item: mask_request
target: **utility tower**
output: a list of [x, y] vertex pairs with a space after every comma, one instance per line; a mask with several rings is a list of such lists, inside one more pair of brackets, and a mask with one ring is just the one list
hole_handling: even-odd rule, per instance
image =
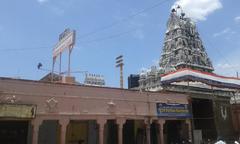
[[116, 67], [120, 67], [120, 88], [124, 89], [123, 88], [123, 64], [124, 66], [123, 59], [123, 55], [119, 55], [121, 56], [116, 57]]

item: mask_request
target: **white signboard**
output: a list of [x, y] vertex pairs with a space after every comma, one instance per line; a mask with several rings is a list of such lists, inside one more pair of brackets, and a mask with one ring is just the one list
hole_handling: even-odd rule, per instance
[[75, 44], [75, 32], [74, 30], [70, 31], [71, 30], [67, 29], [61, 34], [60, 35], [59, 42], [58, 42], [53, 50], [53, 58], [55, 58], [66, 49], [72, 49], [74, 44]]

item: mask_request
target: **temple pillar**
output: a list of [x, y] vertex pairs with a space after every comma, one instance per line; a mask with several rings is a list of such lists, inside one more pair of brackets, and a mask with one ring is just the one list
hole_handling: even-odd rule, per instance
[[160, 144], [164, 144], [164, 133], [163, 132], [164, 128], [165, 120], [161, 120], [163, 119], [159, 120], [158, 121], [159, 127], [160, 141], [159, 140]]
[[151, 119], [145, 119], [145, 122], [144, 120], [146, 127], [146, 136], [147, 144], [151, 144], [151, 132], [150, 134], [151, 130], [151, 128], [150, 130], [152, 121]]
[[118, 144], [123, 144], [123, 126], [126, 121], [126, 119], [117, 119], [118, 131]]
[[31, 123], [33, 127], [33, 131], [32, 144], [38, 144], [39, 129], [40, 125], [41, 125], [43, 120], [41, 119], [35, 118], [37, 119], [32, 120]]
[[69, 119], [65, 118], [66, 119], [61, 119], [60, 118], [59, 123], [61, 126], [61, 131], [60, 138], [60, 142], [61, 144], [65, 144], [66, 142], [66, 136], [67, 126], [69, 123]]
[[186, 123], [188, 126], [188, 141], [189, 139], [192, 143], [192, 132], [191, 121], [192, 120], [188, 119], [187, 118]]
[[105, 119], [98, 119], [97, 122], [99, 126], [99, 144], [104, 144], [104, 127], [107, 120]]

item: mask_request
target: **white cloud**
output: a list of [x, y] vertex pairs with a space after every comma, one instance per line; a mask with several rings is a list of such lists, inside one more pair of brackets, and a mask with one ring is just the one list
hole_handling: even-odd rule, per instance
[[215, 73], [225, 76], [231, 76], [236, 77], [236, 73], [239, 72], [240, 72], [240, 65], [235, 63], [230, 64], [228, 63], [218, 63], [215, 67]]
[[227, 36], [237, 33], [230, 28], [228, 27], [219, 32], [213, 34], [213, 37], [223, 36], [224, 35], [225, 36], [229, 35]]
[[235, 64], [231, 64], [231, 65], [227, 63], [219, 63], [218, 65], [217, 63], [217, 68], [220, 68], [225, 70], [226, 69], [230, 69], [239, 67], [240, 65]]
[[234, 18], [235, 22], [240, 23], [240, 16], [238, 16]]
[[220, 0], [177, 0], [174, 5], [180, 5], [188, 17], [190, 17], [197, 21], [200, 20], [206, 20], [207, 16], [212, 13], [216, 10], [222, 8], [222, 4], [221, 4]]
[[[232, 76], [236, 77], [236, 72], [239, 72], [240, 75], [240, 65], [239, 61], [240, 49], [237, 48], [233, 49], [234, 48], [230, 49], [228, 53], [224, 53], [224, 54], [221, 58], [216, 61], [215, 70], [216, 73], [219, 74], [226, 76]], [[239, 44], [238, 46], [240, 46]]]
[[47, 2], [49, 0], [37, 0], [37, 2], [41, 4]]

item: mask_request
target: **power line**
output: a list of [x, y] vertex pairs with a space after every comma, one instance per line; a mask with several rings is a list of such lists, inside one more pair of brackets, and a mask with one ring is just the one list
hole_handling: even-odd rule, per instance
[[144, 9], [139, 11], [134, 14], [128, 16], [112, 23], [108, 25], [106, 25], [93, 31], [80, 36], [78, 37], [80, 38], [84, 38], [94, 34], [105, 30], [115, 26], [115, 25], [119, 25], [118, 24], [129, 20], [130, 19], [135, 17], [145, 12], [153, 9], [169, 1], [172, 1], [170, 0], [165, 0], [158, 2], [149, 7], [145, 8]]
[[[213, 46], [212, 42], [208, 39], [206, 39], [209, 45], [216, 50], [216, 52], [222, 59], [223, 57], [223, 59], [226, 63], [227, 64], [231, 65], [231, 64], [227, 59], [221, 52], [221, 49], [217, 48], [218, 47]], [[235, 72], [238, 72], [238, 70], [234, 68], [229, 68]], [[204, 33], [200, 33], [204, 36], [205, 37]], [[199, 27], [198, 29], [201, 31]]]
[[[104, 37], [91, 40], [87, 41], [81, 41], [81, 43], [89, 43], [101, 41], [111, 39], [122, 36], [123, 35], [130, 33], [137, 30], [138, 29], [133, 29], [131, 30], [119, 33]], [[32, 50], [30, 51], [35, 50], [50, 49], [52, 50], [53, 49], [49, 47], [51, 46], [38, 46], [40, 47], [30, 48], [23, 48], [7, 49], [0, 49], [0, 52], [4, 52], [7, 51], [5, 52], [11, 51], [15, 52], [16, 51], [23, 51]]]
[[49, 47], [39, 47], [37, 48], [23, 48], [9, 49], [0, 49], [0, 52], [15, 51], [13, 52], [17, 51], [21, 51], [32, 50], [36, 50], [49, 49]]
[[[171, 0], [164, 0], [159, 2], [158, 2], [154, 4], [149, 7], [143, 9], [139, 11], [134, 14], [128, 16], [112, 23], [113, 24], [107, 25], [106, 25], [93, 31], [80, 36], [78, 37], [80, 38], [84, 38], [94, 34], [105, 30], [115, 26], [116, 25], [121, 24], [119, 23], [125, 22], [145, 12], [153, 9]], [[83, 42], [95, 42], [110, 39], [121, 36], [123, 35], [131, 32], [135, 30], [131, 30], [129, 31], [116, 34], [101, 38], [96, 39]], [[41, 47], [37, 48], [28, 48], [12, 49], [0, 49], [0, 52], [7, 51], [21, 51], [34, 50], [47, 49], [50, 47]]]
[[111, 39], [122, 36], [123, 35], [130, 33], [137, 30], [138, 29], [132, 29], [134, 30], [130, 30], [128, 31], [115, 34], [105, 37], [95, 39], [87, 41], [82, 41], [82, 43], [88, 43], [101, 41]]
[[[119, 33], [104, 37], [91, 40], [87, 41], [81, 41], [81, 43], [89, 43], [102, 41], [106, 40], [111, 39], [122, 36], [123, 35], [130, 33], [137, 30], [138, 29], [135, 29], [131, 30], [124, 32]], [[11, 52], [22, 51], [26, 51], [30, 50], [31, 51], [36, 50], [49, 49], [49, 47], [39, 47], [37, 48], [24, 48], [8, 49], [0, 49], [0, 52]]]

